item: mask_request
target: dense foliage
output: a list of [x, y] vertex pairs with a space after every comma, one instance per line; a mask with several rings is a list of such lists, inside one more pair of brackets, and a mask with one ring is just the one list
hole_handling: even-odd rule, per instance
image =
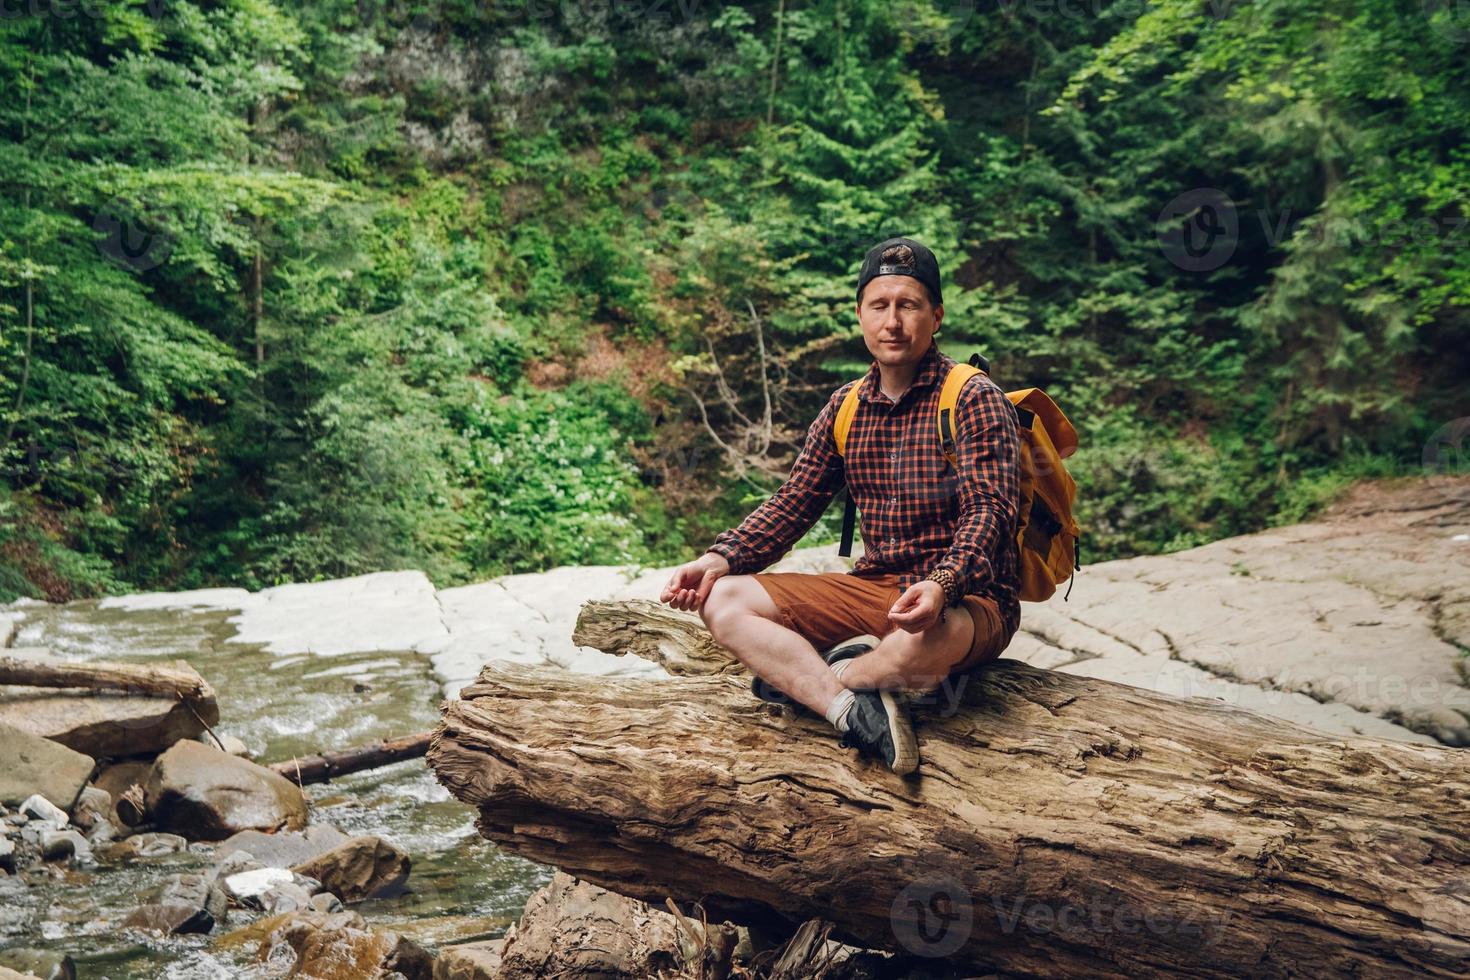
[[68, 597], [126, 588], [270, 583], [418, 566], [442, 583], [569, 563], [673, 562], [695, 552], [776, 484], [827, 391], [867, 367], [849, 287], [864, 247], [893, 233], [919, 236], [939, 253], [946, 278], [946, 352], [985, 351], [1003, 385], [1043, 385], [1076, 420], [1086, 446], [1076, 459], [1089, 558], [1173, 549], [1303, 516], [1348, 478], [1416, 470], [1436, 429], [1465, 414], [1470, 288], [1470, 22], [1459, 5], [1411, 0], [1118, 0], [1112, 3], [778, 1], [714, 7], [692, 2], [381, 0], [26, 1], [0, 14], [0, 596]]

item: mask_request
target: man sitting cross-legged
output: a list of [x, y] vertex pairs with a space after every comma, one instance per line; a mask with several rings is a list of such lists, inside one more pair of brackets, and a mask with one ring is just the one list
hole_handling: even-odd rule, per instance
[[[893, 239], [869, 251], [858, 278], [858, 318], [874, 363], [860, 385], [844, 453], [838, 453], [833, 429], [838, 408], [851, 385], [836, 390], [812, 425], [788, 480], [738, 527], [721, 533], [706, 554], [676, 570], [661, 595], [674, 608], [698, 610], [712, 635], [758, 676], [757, 693], [773, 698], [788, 696], [826, 717], [850, 745], [887, 763], [896, 773], [912, 772], [918, 763], [917, 746], [902, 691], [932, 691], [950, 675], [1000, 656], [1019, 625], [1016, 541], [1018, 433], [1014, 411], [1000, 388], [980, 373], [961, 388], [954, 421], [956, 473], [943, 454], [935, 421], [942, 381], [954, 363], [932, 341], [944, 318], [937, 263], [928, 249], [908, 239]], [[810, 529], [845, 482], [860, 511], [864, 552], [849, 573], [762, 573]], [[818, 651], [861, 633], [882, 638], [875, 648], [851, 644], [822, 655]]]

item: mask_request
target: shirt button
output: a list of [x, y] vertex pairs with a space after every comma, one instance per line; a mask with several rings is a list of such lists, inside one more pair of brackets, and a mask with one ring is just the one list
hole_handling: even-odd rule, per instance
[[899, 458], [899, 451], [895, 450], [890, 453], [889, 459], [895, 461]]

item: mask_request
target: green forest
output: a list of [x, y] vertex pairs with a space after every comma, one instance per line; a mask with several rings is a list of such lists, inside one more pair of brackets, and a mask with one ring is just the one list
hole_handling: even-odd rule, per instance
[[[1427, 448], [1470, 409], [1470, 12], [1452, 0], [960, 0], [773, 0], [732, 6], [691, 0], [307, 0], [0, 0], [0, 600], [310, 580], [420, 567], [440, 586], [565, 564], [667, 564], [689, 559], [780, 484], [824, 399], [870, 364], [853, 311], [855, 273], [867, 247], [894, 234], [919, 238], [940, 256], [947, 304], [940, 348], [960, 360], [983, 352], [1002, 387], [1043, 386], [1075, 422], [1083, 561], [1175, 550], [1309, 516], [1352, 479], [1424, 472]], [[833, 540], [841, 509], [835, 506], [807, 541]]]

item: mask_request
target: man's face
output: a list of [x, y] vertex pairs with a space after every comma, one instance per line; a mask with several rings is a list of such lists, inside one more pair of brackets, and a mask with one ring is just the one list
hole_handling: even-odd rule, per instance
[[918, 362], [928, 350], [933, 334], [939, 329], [943, 316], [943, 305], [933, 306], [924, 285], [910, 275], [884, 275], [871, 280], [865, 288], [857, 312], [867, 348], [881, 366], [900, 367]]

